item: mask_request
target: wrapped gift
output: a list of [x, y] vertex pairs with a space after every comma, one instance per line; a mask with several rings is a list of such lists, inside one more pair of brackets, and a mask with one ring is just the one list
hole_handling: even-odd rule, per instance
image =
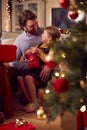
[[16, 59], [16, 51], [17, 47], [14, 45], [4, 45], [0, 44], [0, 62], [9, 62], [17, 60]]
[[0, 126], [0, 130], [36, 130], [34, 126], [33, 125], [28, 123], [20, 126], [17, 126], [15, 122], [12, 122], [7, 124], [1, 125]]
[[87, 111], [85, 111], [84, 113], [83, 111], [83, 115], [84, 123], [84, 129], [87, 128]]
[[78, 111], [77, 118], [77, 130], [85, 130], [86, 127], [87, 129], [87, 111], [84, 112]]

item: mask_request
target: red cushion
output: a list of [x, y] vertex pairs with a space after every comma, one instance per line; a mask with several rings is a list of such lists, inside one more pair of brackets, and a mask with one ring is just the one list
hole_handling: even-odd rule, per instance
[[16, 59], [16, 51], [17, 47], [14, 45], [1, 45], [0, 43], [0, 62], [9, 62], [17, 60]]
[[12, 122], [7, 124], [1, 125], [0, 126], [0, 130], [36, 130], [34, 126], [32, 124], [28, 124], [21, 126], [17, 127], [16, 125], [15, 127], [15, 122]]

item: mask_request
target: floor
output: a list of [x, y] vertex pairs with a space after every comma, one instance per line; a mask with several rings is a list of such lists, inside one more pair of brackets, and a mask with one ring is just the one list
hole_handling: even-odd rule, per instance
[[12, 121], [16, 121], [16, 119], [20, 118], [18, 117], [23, 117], [24, 119], [30, 123], [31, 123], [35, 126], [36, 130], [50, 130], [48, 129], [53, 130], [76, 130], [76, 117], [73, 115], [70, 114], [72, 113], [66, 112], [62, 118], [62, 120], [60, 116], [58, 116], [55, 120], [55, 121], [48, 123], [47, 123], [46, 119], [40, 120], [42, 119], [38, 119], [36, 113], [26, 113], [21, 110], [20, 109], [20, 105], [21, 105], [18, 100], [16, 96], [15, 96], [14, 100], [15, 112], [12, 118], [4, 121], [6, 122], [4, 123], [8, 123]]

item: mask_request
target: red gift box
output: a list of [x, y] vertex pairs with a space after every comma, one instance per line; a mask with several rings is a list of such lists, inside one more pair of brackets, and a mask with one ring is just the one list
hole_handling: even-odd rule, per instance
[[0, 125], [0, 130], [36, 130], [34, 126], [31, 124], [26, 124], [22, 126], [16, 126], [16, 123], [14, 122], [10, 122], [12, 123], [4, 124], [5, 125]]
[[28, 67], [31, 68], [39, 68], [40, 66], [39, 61], [39, 57], [35, 54], [37, 53], [29, 53], [28, 56]]
[[4, 45], [0, 44], [0, 62], [9, 62], [17, 60], [16, 59], [16, 51], [17, 47], [14, 45]]
[[77, 118], [77, 130], [85, 130], [86, 127], [87, 129], [87, 111], [84, 112], [78, 111]]

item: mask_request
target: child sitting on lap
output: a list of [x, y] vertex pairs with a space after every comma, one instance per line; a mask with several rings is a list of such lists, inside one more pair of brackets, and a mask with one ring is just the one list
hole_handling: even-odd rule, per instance
[[[54, 66], [50, 66], [55, 68], [56, 64], [53, 59], [53, 53], [52, 49], [50, 49], [49, 45], [57, 41], [58, 39], [59, 41], [60, 36], [60, 32], [58, 28], [54, 26], [50, 26], [45, 28], [43, 33], [42, 36], [42, 41], [43, 43], [35, 47], [33, 47], [25, 52], [26, 57], [27, 57], [28, 61], [29, 65], [29, 71], [26, 71], [26, 70], [21, 73], [20, 76], [17, 77], [19, 85], [23, 92], [29, 103], [24, 107], [24, 110], [27, 112], [33, 112], [38, 108], [37, 101], [37, 95], [36, 90], [38, 90], [40, 88], [44, 88], [46, 87], [49, 80], [51, 80], [52, 76], [52, 69], [51, 72], [49, 70], [49, 74], [45, 80], [44, 76], [42, 80], [41, 77], [41, 71], [45, 64], [50, 69], [50, 67], [49, 65], [46, 58], [48, 58], [46, 57], [50, 55], [51, 56], [52, 56], [50, 60], [48, 61]], [[36, 56], [37, 61], [36, 62], [35, 64], [34, 62], [31, 67], [29, 61], [28, 57], [29, 59], [30, 58], [29, 54], [32, 54], [32, 58], [31, 59], [34, 58], [35, 54], [37, 57]], [[26, 84], [22, 83], [24, 77], [26, 81]], [[37, 63], [38, 64], [36, 68], [35, 65]]]

